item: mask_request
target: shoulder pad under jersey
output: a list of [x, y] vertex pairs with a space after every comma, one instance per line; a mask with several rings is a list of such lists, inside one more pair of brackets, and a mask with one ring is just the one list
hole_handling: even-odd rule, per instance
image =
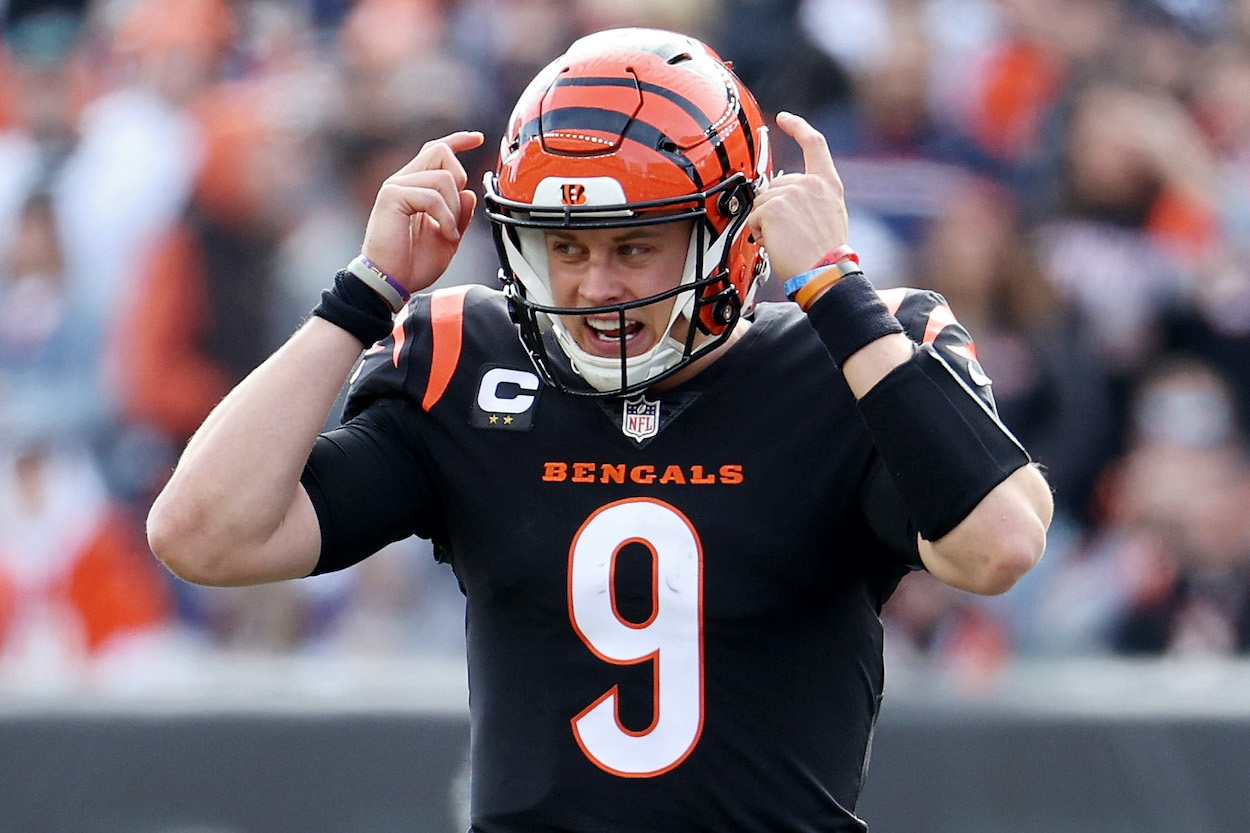
[[476, 362], [479, 355], [498, 355], [521, 349], [515, 328], [508, 316], [502, 292], [476, 284], [467, 284], [415, 295], [397, 316], [391, 334], [367, 350], [351, 377], [343, 417], [345, 421], [360, 413], [372, 401], [381, 398], [403, 396], [427, 412], [442, 398], [459, 367]]

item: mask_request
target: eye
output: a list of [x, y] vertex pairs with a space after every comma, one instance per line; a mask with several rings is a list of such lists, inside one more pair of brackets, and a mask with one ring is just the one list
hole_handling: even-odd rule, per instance
[[552, 239], [549, 243], [549, 251], [554, 255], [566, 259], [574, 258], [578, 256], [582, 253], [583, 247], [576, 243], [568, 240]]
[[633, 258], [643, 256], [650, 252], [650, 247], [644, 244], [638, 243], [626, 243], [618, 247], [618, 253], [625, 258]]

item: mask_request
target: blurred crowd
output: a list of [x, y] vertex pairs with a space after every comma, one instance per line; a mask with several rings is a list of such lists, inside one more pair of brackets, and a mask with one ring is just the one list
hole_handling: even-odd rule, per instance
[[[462, 127], [486, 132], [486, 146], [465, 159], [475, 182], [490, 165], [511, 102], [536, 71], [580, 34], [615, 25], [654, 25], [699, 35], [730, 60], [766, 110], [803, 113], [826, 134], [847, 189], [854, 244], [877, 285], [936, 288], [972, 333], [1004, 418], [1049, 473], [1059, 509], [1044, 562], [1008, 595], [987, 600], [956, 592], [919, 573], [907, 578], [884, 612], [893, 662], [931, 661], [977, 678], [1017, 656], [1250, 654], [1250, 39], [1250, 0], [346, 0], [0, 0], [0, 687], [95, 684], [202, 652], [416, 655], [462, 651], [462, 605], [454, 580], [419, 540], [403, 541], [348, 572], [283, 585], [213, 590], [177, 582], [154, 561], [143, 539], [143, 516], [183, 445], [217, 400], [297, 328], [334, 272], [356, 254], [375, 189], [428, 139]], [[443, 283], [493, 283], [497, 265], [485, 218], [478, 217]], [[798, 150], [775, 131], [778, 169], [801, 170]]]

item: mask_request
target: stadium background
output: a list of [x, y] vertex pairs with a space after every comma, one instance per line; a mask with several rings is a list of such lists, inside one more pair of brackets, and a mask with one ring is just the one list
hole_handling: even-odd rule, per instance
[[[182, 444], [215, 401], [298, 325], [333, 272], [355, 253], [376, 186], [426, 139], [463, 126], [486, 131], [487, 147], [466, 161], [480, 179], [518, 86], [580, 33], [616, 24], [654, 24], [699, 34], [731, 60], [766, 110], [804, 113], [828, 135], [852, 208], [852, 240], [879, 286], [920, 285], [941, 290], [974, 335], [1006, 419], [1050, 472], [1059, 510], [1044, 563], [1004, 598], [973, 599], [918, 575], [908, 579], [887, 609], [888, 691], [862, 810], [880, 833], [1135, 833], [1154, 830], [1237, 833], [1250, 829], [1250, 475], [1245, 458], [1250, 384], [1250, 4], [1244, 0], [568, 0], [0, 0], [0, 750], [0, 830], [94, 833], [453, 830], [460, 824], [465, 730], [461, 603], [453, 581], [420, 541], [404, 542], [343, 575], [236, 591], [188, 587], [158, 568], [142, 540], [142, 518]], [[491, 281], [497, 265], [481, 216], [443, 282]], [[799, 169], [795, 148], [778, 137], [778, 168]]]

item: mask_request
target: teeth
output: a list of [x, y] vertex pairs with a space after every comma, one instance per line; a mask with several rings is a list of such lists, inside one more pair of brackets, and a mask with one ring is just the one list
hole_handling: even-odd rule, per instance
[[[599, 336], [616, 339], [622, 337], [622, 331], [619, 327], [619, 322], [615, 319], [608, 320], [600, 319], [586, 319], [588, 326]], [[642, 326], [635, 322], [626, 321], [623, 333], [626, 337], [633, 334]]]

